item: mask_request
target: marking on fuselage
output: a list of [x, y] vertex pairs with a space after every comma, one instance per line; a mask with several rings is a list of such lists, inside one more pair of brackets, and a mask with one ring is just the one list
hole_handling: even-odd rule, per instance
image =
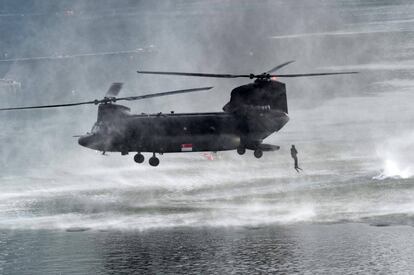
[[193, 144], [182, 144], [181, 147], [181, 151], [184, 152], [189, 152], [193, 150]]

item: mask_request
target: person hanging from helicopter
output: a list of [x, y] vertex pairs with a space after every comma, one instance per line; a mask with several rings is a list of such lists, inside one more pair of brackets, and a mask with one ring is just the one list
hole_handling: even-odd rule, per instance
[[291, 152], [291, 156], [294, 160], [294, 169], [299, 173], [302, 169], [298, 165], [298, 160], [297, 156], [298, 152], [295, 147], [295, 145], [292, 145], [292, 146], [290, 150]]

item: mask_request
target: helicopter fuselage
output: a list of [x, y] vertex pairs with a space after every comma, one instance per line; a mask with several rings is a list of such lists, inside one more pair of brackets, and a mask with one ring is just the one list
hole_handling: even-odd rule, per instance
[[285, 84], [277, 81], [257, 80], [253, 83], [247, 84], [233, 89], [230, 100], [223, 108], [224, 112], [204, 113], [173, 113], [165, 114], [161, 113], [149, 115], [145, 114], [137, 115], [130, 114], [130, 108], [110, 102], [98, 106], [98, 118], [91, 132], [79, 138], [79, 145], [104, 152], [120, 152], [124, 154], [137, 151], [136, 162], [143, 161], [142, 152], [154, 153], [153, 162], [156, 154], [186, 152], [237, 150], [239, 154], [244, 154], [246, 149], [254, 150], [257, 158], [261, 157], [263, 151], [271, 151], [278, 150], [278, 146], [262, 144], [263, 140], [271, 134], [280, 130], [289, 121], [287, 105]]
[[266, 109], [266, 105], [242, 114], [221, 112], [209, 113], [181, 113], [141, 115], [131, 115], [125, 114], [115, 119], [97, 121], [92, 132], [79, 138], [79, 144], [86, 147], [96, 150], [110, 152], [120, 152], [124, 154], [132, 152], [171, 153], [184, 152], [215, 151], [233, 150], [242, 146], [253, 150], [257, 149], [266, 137], [282, 128], [289, 120], [288, 115], [282, 111]]

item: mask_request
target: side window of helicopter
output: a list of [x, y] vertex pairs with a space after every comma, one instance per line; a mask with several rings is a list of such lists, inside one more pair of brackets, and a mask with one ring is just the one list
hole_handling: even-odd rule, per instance
[[91, 133], [94, 134], [98, 134], [96, 133], [102, 132], [103, 128], [103, 124], [99, 122], [96, 122], [92, 128]]
[[92, 134], [96, 134], [98, 131], [98, 127], [99, 129], [98, 123], [95, 123], [92, 128], [91, 131]]

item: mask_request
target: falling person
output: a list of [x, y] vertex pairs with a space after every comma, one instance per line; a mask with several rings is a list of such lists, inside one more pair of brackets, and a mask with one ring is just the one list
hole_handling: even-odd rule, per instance
[[291, 156], [294, 160], [294, 169], [299, 173], [301, 169], [298, 165], [298, 160], [297, 156], [298, 152], [295, 147], [295, 145], [292, 145], [291, 150]]

